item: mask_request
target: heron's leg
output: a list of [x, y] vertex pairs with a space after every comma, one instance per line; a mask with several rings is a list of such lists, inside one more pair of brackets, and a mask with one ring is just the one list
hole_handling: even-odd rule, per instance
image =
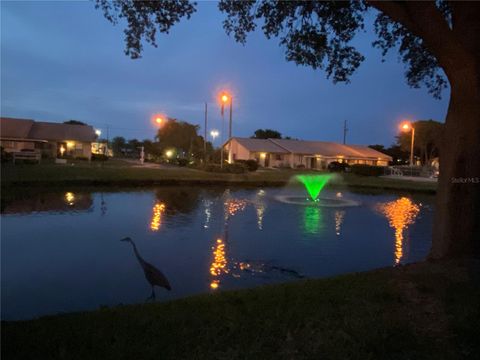
[[146, 299], [146, 301], [153, 300], [155, 299], [155, 295], [154, 288], [152, 285], [152, 292], [150, 296]]

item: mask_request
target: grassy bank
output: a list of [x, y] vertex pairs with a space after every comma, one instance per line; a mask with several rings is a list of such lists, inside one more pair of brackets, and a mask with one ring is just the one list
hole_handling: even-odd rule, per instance
[[[27, 186], [32, 187], [36, 186], [40, 187], [79, 186], [99, 186], [103, 185], [114, 186], [178, 185], [231, 185], [254, 186], [282, 186], [288, 183], [294, 175], [305, 172], [293, 170], [264, 170], [243, 174], [219, 174], [185, 168], [170, 168], [160, 169], [136, 167], [120, 161], [108, 161], [104, 164], [96, 163], [77, 163], [73, 165], [56, 165], [52, 164], [30, 165], [2, 165], [1, 179], [3, 188]], [[382, 178], [358, 176], [351, 174], [344, 174], [337, 180], [332, 182], [329, 186], [344, 187], [359, 187], [364, 188], [418, 191], [434, 193], [436, 189], [436, 183], [426, 183], [403, 180], [395, 180]]]
[[83, 313], [46, 317], [31, 321], [2, 323], [2, 359], [9, 359], [433, 359], [476, 359], [480, 351], [480, 291], [478, 270], [463, 263], [421, 263], [404, 267], [386, 269], [319, 280], [310, 280], [240, 291], [198, 296], [171, 302], [125, 306]]

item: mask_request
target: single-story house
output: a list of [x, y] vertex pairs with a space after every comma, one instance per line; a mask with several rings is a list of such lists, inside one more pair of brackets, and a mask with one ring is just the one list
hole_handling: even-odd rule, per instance
[[95, 141], [96, 135], [92, 126], [84, 125], [44, 122], [35, 121], [30, 119], [24, 119], [0, 117], [0, 146], [7, 152], [36, 151], [41, 153], [45, 156], [54, 158], [67, 156], [75, 158], [91, 158], [91, 143]]
[[233, 137], [225, 143], [224, 147], [228, 152], [228, 161], [255, 159], [261, 166], [268, 167], [288, 167], [292, 168], [303, 167], [310, 169], [326, 169], [329, 163], [336, 161], [351, 164], [363, 164], [381, 166], [387, 166], [392, 159], [391, 157], [366, 146], [358, 145], [348, 145], [331, 142], [295, 140], [283, 139], [261, 139]]

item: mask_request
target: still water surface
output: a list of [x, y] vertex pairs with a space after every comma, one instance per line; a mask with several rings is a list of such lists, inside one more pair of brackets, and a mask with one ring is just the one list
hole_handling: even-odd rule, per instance
[[[323, 208], [282, 203], [275, 197], [284, 194], [303, 195], [302, 189], [238, 189], [183, 187], [163, 187], [146, 191], [114, 192], [90, 192], [86, 191], [48, 192], [4, 203], [1, 217], [2, 319], [28, 319], [43, 315], [95, 309], [99, 307], [144, 302], [151, 295], [151, 287], [145, 276], [141, 261], [147, 262], [163, 273], [172, 287], [171, 291], [155, 287], [156, 302], [192, 295], [296, 280], [304, 277], [314, 278], [423, 260], [429, 251], [433, 211], [433, 196], [386, 193], [378, 195], [325, 189], [322, 195], [359, 201], [361, 206], [344, 208]], [[138, 252], [138, 258], [131, 243], [119, 240], [126, 237], [132, 238]]]

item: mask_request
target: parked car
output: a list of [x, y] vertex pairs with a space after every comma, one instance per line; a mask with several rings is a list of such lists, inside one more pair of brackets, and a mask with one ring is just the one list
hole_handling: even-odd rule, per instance
[[350, 166], [346, 163], [342, 163], [335, 161], [333, 162], [331, 162], [328, 166], [328, 170], [331, 172], [350, 172]]

